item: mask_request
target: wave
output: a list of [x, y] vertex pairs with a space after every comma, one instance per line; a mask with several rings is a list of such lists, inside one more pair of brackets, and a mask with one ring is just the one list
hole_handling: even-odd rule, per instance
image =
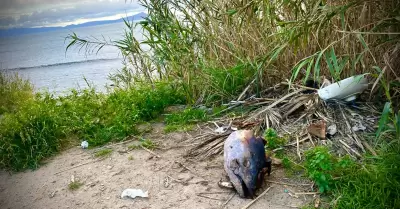
[[76, 64], [87, 63], [100, 62], [105, 61], [122, 60], [122, 58], [104, 58], [100, 59], [93, 59], [89, 60], [75, 61], [62, 63], [58, 63], [42, 65], [26, 67], [20, 67], [5, 69], [6, 70], [26, 70], [36, 68], [42, 68], [58, 66], [71, 65]]

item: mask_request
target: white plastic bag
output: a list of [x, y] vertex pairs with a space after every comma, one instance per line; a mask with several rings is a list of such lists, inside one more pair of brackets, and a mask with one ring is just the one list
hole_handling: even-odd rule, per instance
[[122, 192], [121, 197], [122, 198], [129, 197], [133, 199], [137, 197], [148, 197], [148, 191], [144, 192], [140, 189], [126, 189]]
[[83, 141], [81, 144], [81, 147], [84, 149], [88, 148], [88, 144], [89, 145], [87, 141]]

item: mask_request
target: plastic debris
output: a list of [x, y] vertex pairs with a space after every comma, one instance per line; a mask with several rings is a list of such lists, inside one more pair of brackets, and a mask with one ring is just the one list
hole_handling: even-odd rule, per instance
[[327, 130], [327, 134], [331, 136], [335, 135], [337, 132], [337, 128], [336, 124], [331, 124], [333, 125], [328, 126]]
[[215, 130], [216, 133], [221, 134], [225, 133], [228, 129], [228, 127], [222, 126], [223, 127], [219, 127], [216, 129]]
[[219, 181], [218, 184], [220, 187], [225, 188], [234, 189], [234, 187], [232, 183], [232, 182], [223, 181]]
[[359, 131], [363, 131], [367, 129], [361, 122], [357, 122], [357, 124], [352, 127], [352, 130], [355, 132]]
[[356, 75], [358, 76], [353, 76], [337, 82], [327, 86], [318, 90], [318, 94], [321, 99], [326, 100], [336, 99], [339, 100], [352, 101], [356, 99], [356, 95], [361, 93], [366, 89], [368, 88], [368, 81], [365, 75]]
[[87, 141], [83, 141], [81, 144], [81, 147], [84, 149], [88, 148], [89, 145]]
[[137, 197], [148, 197], [148, 191], [144, 192], [140, 189], [126, 189], [122, 192], [121, 197], [122, 198], [129, 197], [133, 199]]

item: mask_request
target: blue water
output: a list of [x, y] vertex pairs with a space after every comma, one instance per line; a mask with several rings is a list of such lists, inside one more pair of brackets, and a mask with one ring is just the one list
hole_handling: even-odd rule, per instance
[[[79, 49], [74, 47], [66, 52], [66, 48], [69, 40], [65, 41], [65, 37], [72, 32], [68, 30], [59, 30], [61, 31], [47, 32], [11, 37], [4, 37], [0, 38], [0, 68], [12, 73], [16, 72], [22, 77], [31, 81], [35, 87], [35, 91], [41, 91], [45, 90], [55, 94], [61, 94], [65, 93], [72, 88], [86, 88], [87, 86], [84, 77], [100, 91], [105, 91], [105, 86], [111, 83], [108, 79], [108, 75], [114, 73], [123, 66], [122, 62], [123, 58], [118, 49], [114, 47], [108, 46], [103, 47], [98, 53], [87, 54], [84, 50], [79, 51]], [[74, 29], [73, 32], [83, 37], [94, 37], [99, 39], [118, 40], [122, 38], [124, 26], [123, 22], [114, 24], [104, 25], [81, 28]], [[138, 29], [136, 33], [138, 37], [141, 36]]]

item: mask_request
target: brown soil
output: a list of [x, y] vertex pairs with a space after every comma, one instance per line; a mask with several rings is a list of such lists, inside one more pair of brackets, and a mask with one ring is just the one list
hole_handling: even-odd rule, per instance
[[[98, 159], [93, 156], [94, 150], [84, 150], [78, 147], [70, 149], [59, 154], [37, 170], [18, 173], [11, 175], [4, 171], [0, 171], [0, 202], [1, 208], [33, 208], [92, 208], [96, 209], [103, 208], [152, 208], [156, 209], [173, 208], [242, 208], [252, 200], [239, 198], [236, 194], [226, 205], [227, 200], [234, 194], [232, 190], [221, 188], [217, 184], [224, 175], [222, 156], [211, 160], [199, 162], [182, 158], [187, 148], [173, 148], [191, 135], [185, 133], [176, 133], [164, 134], [162, 125], [155, 123], [152, 133], [145, 137], [159, 143], [159, 149], [154, 151], [160, 158], [155, 157], [150, 153], [142, 149], [128, 150], [128, 146], [134, 142], [108, 146], [113, 149], [113, 153], [105, 159]], [[267, 177], [263, 187], [258, 191], [259, 195], [267, 188], [272, 186], [268, 193], [255, 202], [250, 208], [277, 209], [300, 207], [313, 199], [313, 195], [299, 195], [293, 198], [289, 193], [305, 191], [311, 187], [288, 186], [267, 182], [268, 181], [300, 183], [284, 177], [284, 171], [277, 167], [273, 167], [273, 172], [270, 177]], [[120, 195], [123, 190], [129, 188], [141, 189], [149, 192], [149, 198], [121, 199]], [[71, 176], [74, 176], [76, 182], [80, 182], [84, 185], [73, 191], [67, 187], [71, 181]], [[87, 164], [75, 167], [83, 163]]]

